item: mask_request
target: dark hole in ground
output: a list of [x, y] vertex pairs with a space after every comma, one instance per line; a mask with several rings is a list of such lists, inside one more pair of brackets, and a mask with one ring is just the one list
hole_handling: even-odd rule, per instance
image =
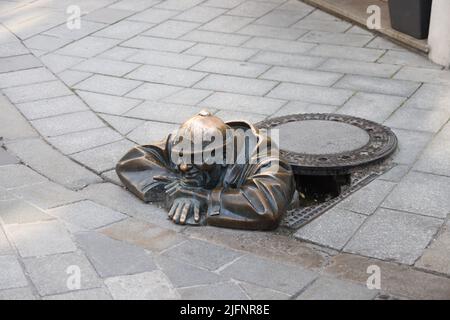
[[341, 194], [343, 188], [350, 185], [351, 181], [351, 174], [335, 175], [303, 175], [297, 174], [295, 177], [297, 190], [299, 194], [299, 205], [303, 207], [315, 205], [325, 202], [337, 197]]

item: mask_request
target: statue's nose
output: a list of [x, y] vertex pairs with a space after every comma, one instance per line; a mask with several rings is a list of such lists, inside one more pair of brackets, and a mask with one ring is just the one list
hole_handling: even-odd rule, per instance
[[186, 172], [187, 172], [192, 169], [192, 165], [188, 164], [181, 164], [179, 168], [181, 170], [179, 171]]

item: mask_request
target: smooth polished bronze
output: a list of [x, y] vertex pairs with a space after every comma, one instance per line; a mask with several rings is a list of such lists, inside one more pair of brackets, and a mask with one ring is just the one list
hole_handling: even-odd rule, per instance
[[[291, 168], [287, 162], [279, 158], [277, 147], [268, 136], [263, 134], [255, 127], [244, 121], [225, 122], [206, 111], [202, 111], [182, 124], [176, 133], [170, 134], [162, 141], [156, 143], [134, 147], [120, 160], [116, 167], [117, 174], [128, 189], [145, 202], [164, 201], [167, 209], [169, 218], [179, 224], [204, 225], [257, 230], [275, 229], [291, 203], [295, 190], [295, 184]], [[201, 143], [201, 148], [187, 150], [179, 147], [181, 141], [190, 145], [192, 137], [198, 134], [216, 137], [214, 143]], [[256, 143], [249, 149], [247, 144], [241, 145], [233, 143], [243, 134]], [[200, 157], [200, 161], [186, 161], [199, 155], [209, 154], [216, 157]], [[226, 156], [230, 155], [230, 149], [234, 154], [231, 161], [225, 161]], [[176, 161], [174, 155], [182, 157]]]

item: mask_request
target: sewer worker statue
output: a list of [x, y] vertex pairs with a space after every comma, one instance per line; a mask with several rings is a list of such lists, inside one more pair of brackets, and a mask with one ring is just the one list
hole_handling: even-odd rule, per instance
[[295, 191], [295, 183], [290, 166], [279, 158], [277, 147], [272, 139], [245, 121], [234, 121], [226, 123], [204, 110], [181, 125], [179, 129], [160, 142], [134, 147], [120, 160], [116, 167], [117, 174], [128, 189], [145, 202], [164, 201], [170, 218], [177, 224], [206, 225], [243, 229], [264, 230], [276, 228], [291, 202]]

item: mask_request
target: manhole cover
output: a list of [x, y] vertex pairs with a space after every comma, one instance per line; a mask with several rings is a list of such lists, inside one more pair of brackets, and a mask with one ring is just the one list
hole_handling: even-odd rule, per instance
[[275, 118], [260, 122], [256, 126], [260, 128], [273, 129], [279, 129], [281, 154], [291, 165], [295, 173], [321, 175], [348, 173], [353, 168], [383, 160], [395, 151], [397, 144], [397, 138], [389, 128], [368, 120], [344, 115], [332, 114], [296, 114]]

